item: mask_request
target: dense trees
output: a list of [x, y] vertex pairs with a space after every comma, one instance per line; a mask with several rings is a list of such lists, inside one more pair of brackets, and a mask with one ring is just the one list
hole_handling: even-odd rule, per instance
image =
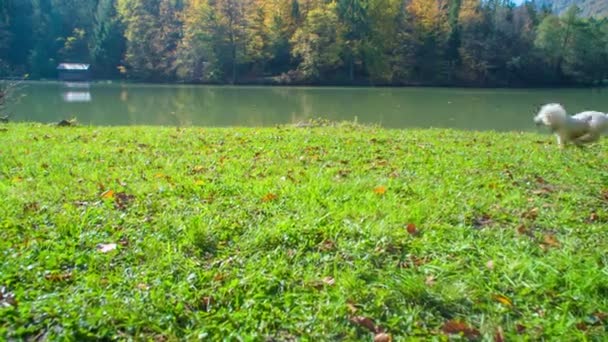
[[608, 19], [582, 18], [580, 9], [572, 7], [561, 16], [554, 15], [530, 2], [517, 6], [509, 0], [0, 0], [0, 74], [29, 75], [33, 78], [54, 77], [56, 64], [61, 61], [90, 62], [97, 78], [126, 78], [145, 81], [167, 81], [233, 83], [249, 82], [371, 84], [428, 84], [501, 86], [567, 84], [595, 84], [608, 79]]

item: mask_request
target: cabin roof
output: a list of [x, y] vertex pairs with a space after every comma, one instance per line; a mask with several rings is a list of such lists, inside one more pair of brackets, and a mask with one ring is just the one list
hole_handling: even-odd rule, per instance
[[75, 63], [62, 63], [57, 66], [57, 70], [70, 70], [85, 71], [89, 69], [90, 65], [91, 64]]

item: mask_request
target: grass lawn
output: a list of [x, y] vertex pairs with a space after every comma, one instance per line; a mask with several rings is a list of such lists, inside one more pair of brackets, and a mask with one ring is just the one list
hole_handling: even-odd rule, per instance
[[58, 127], [36, 124], [0, 125], [0, 339], [57, 339], [244, 340], [276, 341], [295, 340], [444, 340], [449, 338], [502, 340], [603, 340], [608, 330], [608, 140], [587, 147], [559, 150], [552, 135], [434, 130], [390, 130], [346, 124], [329, 127], [228, 128], [88, 127]]

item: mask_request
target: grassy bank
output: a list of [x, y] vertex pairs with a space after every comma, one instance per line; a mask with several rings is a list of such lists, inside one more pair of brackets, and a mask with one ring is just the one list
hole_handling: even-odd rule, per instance
[[453, 336], [475, 339], [601, 339], [608, 328], [608, 140], [583, 149], [558, 150], [552, 137], [534, 134], [461, 132], [446, 130], [405, 131], [343, 125], [339, 127], [246, 129], [53, 127], [44, 125], [9, 124], [0, 127], [0, 336], [7, 338], [148, 338], [161, 341], [183, 339], [326, 340], [419, 339]]

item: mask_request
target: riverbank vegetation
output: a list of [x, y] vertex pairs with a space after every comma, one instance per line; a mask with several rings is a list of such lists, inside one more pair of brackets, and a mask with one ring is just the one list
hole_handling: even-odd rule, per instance
[[531, 2], [518, 6], [507, 0], [333, 0], [97, 0], [93, 1], [53, 0], [28, 1], [4, 0], [0, 3], [0, 64], [5, 74], [21, 75], [29, 74], [31, 78], [54, 78], [58, 62], [89, 62], [97, 78], [126, 78], [139, 81], [172, 82], [303, 84], [528, 86], [547, 85], [600, 84], [608, 77], [608, 20], [596, 18], [582, 18], [576, 6], [559, 17]]
[[441, 130], [391, 130], [347, 124], [316, 124], [293, 127], [214, 129], [210, 128], [96, 127], [60, 127], [36, 124], [0, 125], [0, 330], [3, 339], [151, 339], [163, 341], [200, 339], [313, 340], [400, 340], [460, 335], [466, 338], [504, 340], [601, 339], [608, 327], [608, 258], [607, 141], [587, 147], [559, 150], [549, 135]]

